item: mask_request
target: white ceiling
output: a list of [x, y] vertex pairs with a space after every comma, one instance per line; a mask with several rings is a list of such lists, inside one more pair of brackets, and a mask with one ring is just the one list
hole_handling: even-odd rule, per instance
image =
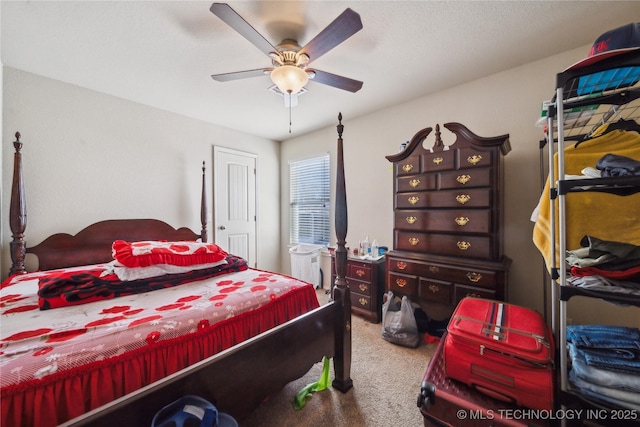
[[282, 140], [335, 124], [338, 111], [352, 118], [591, 43], [603, 32], [627, 23], [640, 21], [640, 1], [234, 1], [227, 3], [275, 46], [284, 38], [294, 38], [303, 46], [348, 7], [360, 14], [364, 29], [312, 63], [315, 68], [363, 81], [364, 87], [355, 94], [312, 82], [292, 112], [293, 127], [289, 134], [289, 111], [279, 96], [267, 90], [272, 83], [267, 76], [221, 83], [211, 79], [209, 75], [271, 66], [269, 58], [209, 11], [212, 1], [3, 1], [1, 5], [1, 58], [4, 65], [274, 140]]

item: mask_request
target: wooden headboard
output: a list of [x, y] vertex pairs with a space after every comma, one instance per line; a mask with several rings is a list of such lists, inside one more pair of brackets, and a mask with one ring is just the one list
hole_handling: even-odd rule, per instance
[[169, 241], [188, 240], [196, 240], [207, 241], [206, 212], [205, 163], [202, 164], [201, 212], [201, 232], [197, 233], [186, 227], [177, 229], [162, 221], [155, 219], [118, 219], [101, 221], [88, 226], [74, 235], [63, 233], [54, 234], [35, 246], [27, 248], [24, 236], [27, 220], [24, 184], [22, 176], [22, 163], [20, 133], [16, 132], [13, 179], [10, 206], [10, 226], [12, 233], [10, 248], [12, 263], [9, 275], [27, 273], [24, 262], [26, 254], [31, 253], [37, 255], [40, 270], [47, 270], [75, 266], [110, 262], [112, 258], [111, 247], [113, 241], [119, 239], [132, 241], [139, 240], [165, 240]]

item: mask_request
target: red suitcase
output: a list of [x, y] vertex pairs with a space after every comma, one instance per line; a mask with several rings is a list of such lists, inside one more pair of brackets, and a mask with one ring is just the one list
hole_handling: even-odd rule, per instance
[[447, 377], [445, 373], [443, 351], [446, 332], [431, 359], [424, 377], [421, 392], [418, 398], [418, 406], [423, 417], [425, 427], [549, 427], [549, 422], [545, 416], [537, 411], [519, 407], [512, 404], [494, 399], [460, 382]]
[[477, 389], [495, 398], [533, 409], [552, 410], [554, 399], [554, 342], [551, 331], [541, 315], [535, 311], [527, 308], [498, 301], [468, 297], [462, 300], [455, 309], [447, 328], [448, 332], [444, 347], [445, 370], [447, 375]]

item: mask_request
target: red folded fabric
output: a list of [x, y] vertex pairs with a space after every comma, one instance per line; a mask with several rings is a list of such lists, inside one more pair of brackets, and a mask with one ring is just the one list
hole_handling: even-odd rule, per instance
[[423, 338], [424, 342], [428, 344], [437, 344], [440, 342], [440, 338], [435, 336], [433, 336], [428, 333], [424, 333]]
[[591, 266], [589, 267], [571, 267], [571, 273], [573, 276], [580, 277], [596, 275], [601, 276], [606, 278], [617, 279], [621, 280], [624, 279], [631, 279], [636, 278], [640, 279], [640, 265], [622, 270], [606, 270]]

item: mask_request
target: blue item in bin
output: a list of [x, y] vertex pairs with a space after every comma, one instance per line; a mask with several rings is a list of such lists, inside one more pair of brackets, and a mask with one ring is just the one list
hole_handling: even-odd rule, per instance
[[623, 88], [631, 86], [637, 83], [640, 79], [640, 67], [624, 67], [600, 72], [582, 77], [579, 80], [577, 94], [583, 95], [610, 90], [618, 88]]
[[166, 406], [156, 413], [152, 421], [152, 427], [239, 427], [234, 418], [227, 414], [218, 411], [216, 407], [206, 400], [197, 396], [187, 395]]

